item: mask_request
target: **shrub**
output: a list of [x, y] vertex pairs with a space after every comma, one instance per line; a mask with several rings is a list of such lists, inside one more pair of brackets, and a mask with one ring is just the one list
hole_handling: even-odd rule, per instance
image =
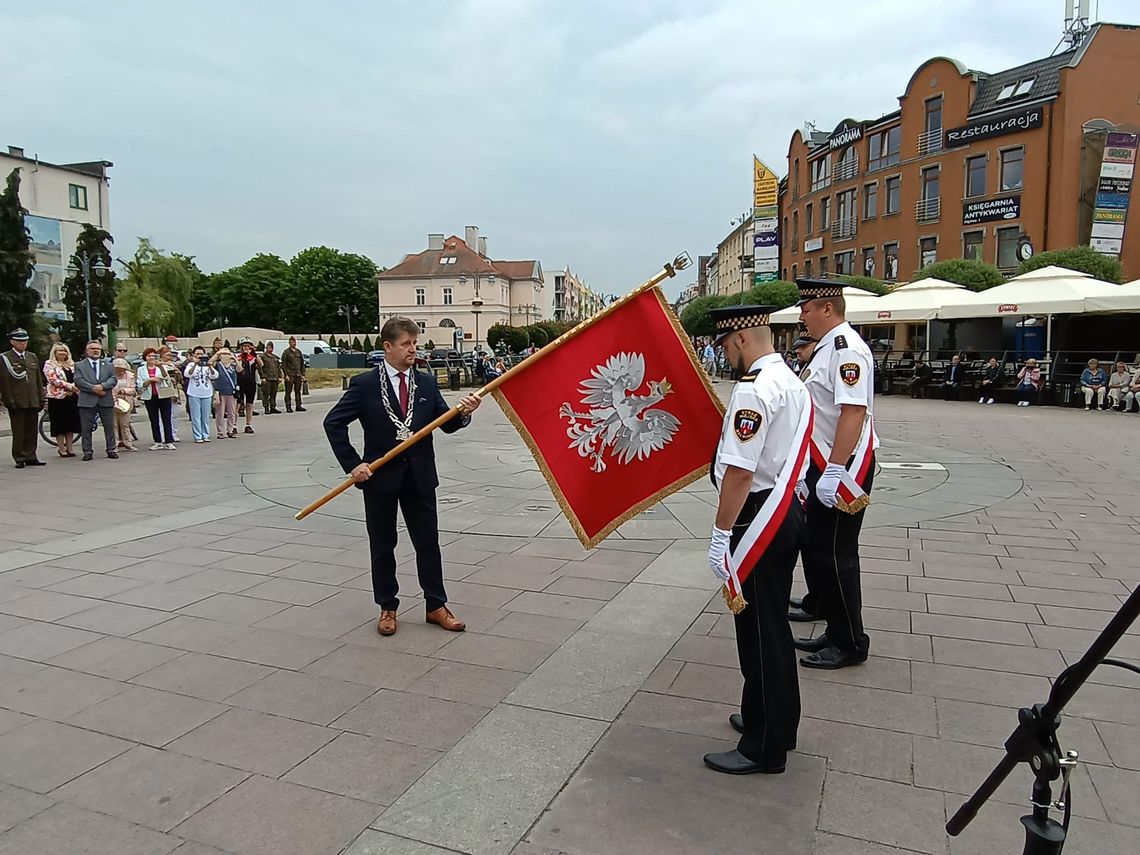
[[711, 295], [694, 299], [682, 312], [680, 316], [680, 321], [687, 334], [691, 336], [711, 336], [714, 331], [714, 324], [709, 313], [711, 309], [725, 305], [728, 298], [717, 295]]
[[526, 328], [514, 327], [501, 323], [497, 323], [488, 330], [486, 340], [489, 347], [498, 350], [501, 346], [506, 348], [508, 352], [515, 353], [520, 352], [529, 345], [530, 341]]
[[1006, 280], [997, 266], [978, 261], [965, 259], [949, 259], [932, 263], [916, 273], [913, 281], [929, 278], [935, 278], [962, 285], [975, 292], [983, 291], [1001, 284]]
[[1122, 282], [1123, 276], [1122, 264], [1119, 259], [1100, 253], [1092, 248], [1082, 246], [1043, 252], [1030, 258], [1019, 265], [1018, 275], [1051, 265], [1087, 273], [1100, 280], [1118, 284]]

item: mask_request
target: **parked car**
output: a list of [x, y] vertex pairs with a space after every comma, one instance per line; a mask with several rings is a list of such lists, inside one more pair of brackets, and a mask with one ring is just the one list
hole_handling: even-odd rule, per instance
[[[373, 350], [368, 353], [367, 358], [368, 365], [379, 366], [384, 360], [384, 350]], [[424, 351], [417, 350], [415, 364], [415, 368], [426, 371], [429, 367], [429, 362]]]
[[[297, 341], [297, 348], [302, 351], [305, 367], [309, 366], [311, 356], [315, 353], [333, 353], [335, 349], [325, 341], [318, 339], [303, 339]], [[288, 340], [273, 340], [274, 348], [275, 352], [278, 356], [282, 355], [288, 346]]]
[[432, 350], [428, 358], [428, 365], [432, 368], [446, 367], [450, 364], [462, 362], [462, 358], [458, 351], [454, 349], [437, 348]]

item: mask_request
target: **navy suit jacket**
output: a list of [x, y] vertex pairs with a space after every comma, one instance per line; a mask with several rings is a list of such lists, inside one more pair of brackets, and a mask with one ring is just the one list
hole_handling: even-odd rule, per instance
[[949, 384], [961, 383], [961, 364], [955, 365], [952, 364], [948, 366], [947, 371], [946, 383]]
[[[383, 406], [380, 383], [385, 383], [394, 408], [398, 409], [398, 396], [380, 365], [375, 369], [352, 377], [346, 392], [325, 418], [323, 424], [333, 452], [344, 471], [348, 473], [362, 462], [373, 462], [398, 444], [396, 429]], [[430, 434], [407, 451], [378, 469], [367, 482], [356, 485], [370, 492], [394, 494], [400, 492], [405, 480], [405, 474], [409, 472], [415, 491], [423, 493], [433, 491], [438, 485], [432, 438]], [[441, 394], [433, 375], [417, 372], [415, 397], [409, 402], [413, 413], [411, 428], [413, 432], [425, 426], [450, 409]], [[358, 421], [364, 430], [364, 449], [362, 457], [349, 440], [348, 425]], [[470, 417], [462, 414], [446, 422], [440, 429], [446, 433], [452, 433], [469, 424]]]

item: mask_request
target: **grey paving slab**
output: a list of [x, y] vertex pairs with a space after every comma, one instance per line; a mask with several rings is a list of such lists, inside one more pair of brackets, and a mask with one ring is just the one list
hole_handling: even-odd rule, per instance
[[457, 851], [452, 849], [444, 849], [387, 833], [368, 829], [362, 833], [352, 845], [345, 851], [344, 855], [448, 855]]
[[14, 682], [0, 686], [0, 705], [9, 709], [56, 720], [64, 720], [87, 708], [127, 690], [127, 684], [96, 676], [54, 667], [46, 667]]
[[180, 838], [163, 834], [123, 820], [64, 804], [58, 804], [42, 812], [0, 837], [0, 852], [4, 855], [73, 855], [80, 852], [109, 853], [116, 855], [167, 855], [183, 842]]
[[4, 832], [32, 817], [55, 804], [54, 800], [27, 790], [4, 784], [0, 784], [0, 832]]
[[816, 806], [825, 773], [822, 759], [792, 755], [785, 775], [736, 778], [716, 774], [700, 765], [703, 753], [729, 749], [734, 742], [618, 724], [608, 732], [566, 789], [560, 794], [526, 838], [530, 844], [571, 855], [608, 855], [613, 852], [686, 854], [707, 850], [713, 840], [717, 849], [760, 852], [812, 853]]
[[169, 744], [170, 750], [212, 762], [272, 777], [278, 777], [310, 756], [338, 735], [330, 729], [271, 715], [240, 709], [231, 709]]
[[278, 671], [239, 691], [227, 699], [227, 704], [321, 725], [327, 725], [373, 693], [375, 688], [314, 674]]
[[343, 733], [284, 775], [284, 780], [378, 805], [390, 805], [437, 761], [442, 754], [432, 750], [352, 733]]
[[131, 748], [133, 743], [73, 727], [48, 721], [37, 720], [0, 734], [0, 780], [27, 790], [45, 794]]
[[[568, 716], [500, 705], [434, 767], [373, 824], [377, 829], [424, 842], [475, 854], [509, 852], [603, 733], [603, 724]], [[485, 786], [486, 781], [495, 781], [494, 787]]]
[[474, 705], [383, 689], [365, 700], [332, 723], [335, 728], [378, 737], [440, 751], [448, 750], [487, 714], [488, 708]]

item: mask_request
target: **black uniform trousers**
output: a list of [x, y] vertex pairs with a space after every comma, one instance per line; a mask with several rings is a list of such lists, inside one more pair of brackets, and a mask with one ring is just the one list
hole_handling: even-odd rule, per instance
[[[795, 747], [800, 713], [800, 701], [795, 651], [787, 616], [787, 606], [805, 513], [798, 500], [793, 500], [785, 519], [766, 550], [742, 584], [742, 593], [748, 605], [735, 619], [738, 654], [744, 681], [741, 704], [744, 731], [736, 749], [751, 760], [768, 765], [784, 765], [787, 752]], [[734, 549], [770, 490], [750, 495], [732, 531], [731, 545]]]
[[418, 577], [428, 612], [446, 605], [447, 599], [443, 579], [442, 561], [439, 544], [435, 489], [424, 492], [417, 490], [410, 471], [405, 471], [398, 493], [385, 493], [363, 490], [367, 531], [369, 536], [371, 571], [375, 602], [384, 610], [397, 610], [399, 606], [395, 551], [397, 540], [397, 507], [401, 510], [415, 551]]
[[8, 412], [11, 427], [12, 447], [12, 455], [15, 463], [26, 463], [37, 459], [39, 409], [23, 407], [9, 407]]
[[[870, 640], [863, 630], [859, 551], [859, 535], [866, 510], [851, 514], [823, 505], [816, 496], [815, 487], [821, 473], [811, 465], [806, 478], [809, 494], [806, 506], [805, 535], [802, 542], [802, 554], [805, 577], [811, 595], [810, 604], [805, 601], [805, 609], [824, 618], [827, 623], [826, 633], [832, 644], [844, 650], [866, 655]], [[862, 487], [870, 495], [873, 483], [875, 462], [873, 454]]]

